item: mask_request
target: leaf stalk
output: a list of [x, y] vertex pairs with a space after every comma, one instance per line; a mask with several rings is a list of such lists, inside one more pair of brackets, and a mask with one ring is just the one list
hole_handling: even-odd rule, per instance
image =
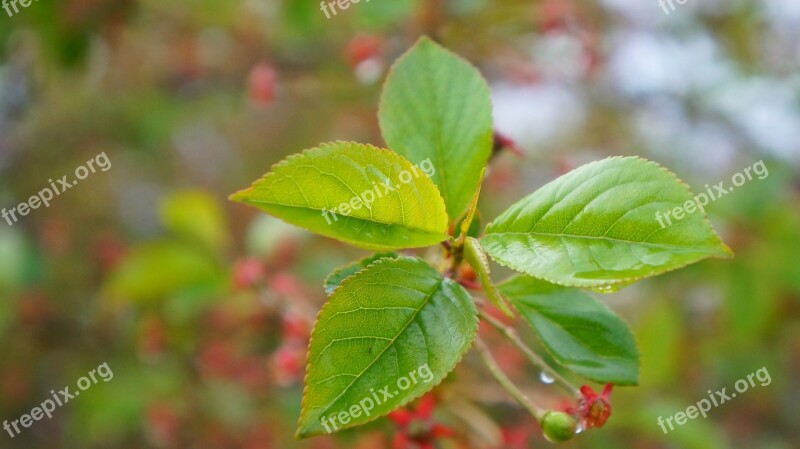
[[515, 330], [507, 326], [481, 309], [479, 309], [479, 314], [481, 318], [487, 322], [520, 350], [525, 356], [529, 362], [541, 369], [544, 373], [552, 378], [571, 394], [577, 398], [581, 397], [580, 390], [554, 370], [537, 354], [524, 343]]
[[543, 418], [547, 411], [533, 403], [525, 394], [520, 391], [501, 369], [492, 356], [488, 347], [482, 339], [477, 338], [475, 345], [483, 362], [501, 386], [525, 409], [540, 422]]

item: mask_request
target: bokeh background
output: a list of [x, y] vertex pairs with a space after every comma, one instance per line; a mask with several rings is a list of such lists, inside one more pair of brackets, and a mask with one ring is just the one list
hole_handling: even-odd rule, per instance
[[[642, 352], [641, 386], [614, 390], [612, 418], [604, 428], [581, 435], [564, 447], [585, 448], [793, 449], [800, 444], [800, 2], [793, 0], [689, 0], [666, 14], [657, 0], [371, 0], [326, 19], [315, 0], [39, 0], [10, 18], [0, 9], [0, 207], [12, 207], [104, 151], [113, 168], [94, 174], [13, 226], [0, 220], [0, 421], [17, 418], [106, 361], [114, 374], [15, 438], [0, 431], [1, 448], [388, 448], [398, 428], [387, 418], [339, 435], [297, 442], [292, 437], [299, 409], [309, 328], [324, 298], [322, 280], [329, 271], [366, 253], [305, 232], [226, 201], [226, 195], [249, 184], [284, 156], [332, 139], [382, 144], [376, 117], [381, 83], [389, 64], [421, 34], [430, 34], [477, 65], [491, 83], [497, 129], [516, 142], [519, 152], [501, 151], [493, 159], [480, 206], [485, 223], [522, 196], [572, 168], [611, 155], [641, 155], [671, 168], [698, 193], [762, 159], [770, 171], [767, 179], [752, 181], [707, 207], [712, 223], [736, 253], [735, 260], [711, 260], [601, 297], [633, 326]], [[472, 354], [437, 392], [434, 420], [453, 429], [455, 436], [435, 442], [441, 448], [547, 448], [538, 428], [491, 380]], [[665, 436], [655, 418], [671, 415], [764, 366], [773, 379]], [[539, 401], [556, 407], [565, 397], [487, 329], [500, 363]]]

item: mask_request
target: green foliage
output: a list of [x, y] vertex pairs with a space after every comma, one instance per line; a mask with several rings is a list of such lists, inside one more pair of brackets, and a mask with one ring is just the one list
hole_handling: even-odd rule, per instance
[[[478, 322], [475, 307], [469, 295], [460, 285], [441, 275], [422, 260], [405, 257], [395, 259], [383, 258], [346, 280], [333, 293], [321, 312], [313, 332], [309, 350], [309, 364], [298, 435], [304, 437], [324, 433], [323, 418], [350, 413], [350, 419], [339, 421], [343, 428], [355, 426], [375, 419], [420, 396], [434, 387], [454, 368], [475, 338]], [[420, 375], [406, 389], [397, 381], [422, 367], [427, 366], [432, 374], [426, 382]], [[350, 408], [364, 403], [361, 414], [349, 412]], [[374, 407], [367, 416], [365, 399], [369, 399]], [[392, 397], [388, 398], [378, 391], [385, 388]]]
[[[593, 2], [371, 0], [354, 3], [328, 20], [317, 2], [290, 0], [224, 3], [205, 0], [182, 2], [111, 0], [72, 1], [38, 0], [12, 16], [0, 12], [0, 203], [7, 211], [103, 150], [115, 164], [111, 172], [92, 176], [14, 224], [0, 224], [0, 334], [6, 343], [0, 359], [0, 410], [9, 423], [105, 361], [115, 370], [113, 382], [102, 382], [1, 446], [27, 449], [177, 447], [371, 448], [387, 445], [394, 432], [416, 435], [427, 426], [404, 427], [384, 418], [328, 438], [291, 441], [300, 412], [308, 334], [325, 296], [321, 280], [341, 266], [326, 288], [333, 289], [378, 257], [250, 208], [228, 202], [211, 213], [207, 201], [174, 189], [200, 189], [216, 200], [246, 186], [289, 153], [335, 139], [354, 140], [389, 149], [374, 113], [389, 64], [414, 43], [415, 32], [434, 32], [439, 43], [475, 62], [491, 81], [496, 129], [515, 139], [527, 157], [500, 150], [493, 154], [474, 221], [448, 214], [453, 239], [412, 253], [469, 290], [486, 315], [497, 316], [468, 264], [467, 240], [457, 244], [461, 222], [471, 223], [467, 235], [481, 240], [486, 226], [506, 208], [559, 176], [572, 162], [599, 160], [614, 150], [655, 160], [679, 175], [697, 194], [762, 158], [770, 170], [766, 179], [755, 178], [705, 208], [712, 222], [738, 254], [730, 261], [710, 260], [638, 283], [608, 298], [591, 295], [629, 317], [640, 352], [639, 388], [614, 388], [612, 419], [601, 433], [584, 428], [574, 446], [598, 448], [645, 447], [788, 449], [800, 442], [797, 403], [788, 396], [800, 375], [800, 263], [800, 173], [792, 124], [800, 118], [797, 84], [800, 21], [786, 9], [797, 2], [711, 2], [677, 9], [661, 19]], [[429, 397], [437, 397], [431, 420], [448, 426], [459, 436], [431, 443], [437, 448], [514, 446], [505, 440], [515, 435], [532, 447], [547, 446], [533, 424], [491, 380], [475, 354], [470, 354]], [[562, 408], [568, 398], [559, 385], [541, 385], [537, 370], [490, 328], [480, 335], [496, 353], [496, 361], [536, 404]], [[705, 390], [726, 387], [763, 365], [774, 380], [666, 434], [655, 424], [703, 398]], [[521, 320], [503, 319], [543, 352], [547, 350]], [[680, 79], [640, 70], [666, 59]], [[659, 47], [644, 60], [624, 56], [648, 43]], [[500, 285], [509, 270], [489, 259], [494, 285]], [[407, 100], [430, 101], [421, 78]], [[569, 382], [589, 382], [558, 364], [558, 372]], [[466, 95], [448, 84], [441, 97]], [[462, 162], [446, 152], [444, 164]]]
[[231, 196], [232, 200], [257, 207], [288, 222], [318, 233], [367, 249], [382, 250], [419, 247], [433, 245], [446, 239], [447, 217], [441, 196], [431, 180], [404, 158], [394, 153], [368, 145], [346, 142], [335, 142], [294, 155], [275, 165], [272, 171], [246, 189]]
[[635, 157], [616, 157], [585, 165], [553, 181], [512, 206], [487, 227], [482, 243], [495, 261], [518, 271], [561, 285], [594, 288], [600, 291], [612, 291], [640, 279], [673, 270], [709, 257], [728, 257], [732, 254], [712, 229], [702, 210], [688, 215], [679, 222], [662, 227], [655, 215], [692, 202], [693, 194], [676, 176], [654, 163]]
[[22, 236], [14, 230], [2, 229], [0, 232], [0, 293], [4, 293], [21, 283], [23, 279], [25, 270], [25, 263], [27, 259], [27, 253], [26, 244]]
[[634, 385], [638, 382], [639, 356], [634, 338], [626, 323], [603, 304], [578, 289], [559, 286], [526, 276], [516, 276], [500, 285], [500, 289], [534, 330], [544, 345], [557, 362], [575, 372], [596, 382], [623, 385]]
[[173, 295], [185, 288], [203, 284], [213, 285], [221, 280], [220, 273], [217, 264], [206, 254], [190, 246], [173, 241], [160, 241], [141, 245], [132, 250], [125, 258], [106, 283], [105, 293], [114, 299], [124, 299], [136, 302], [146, 302]]
[[686, 350], [682, 340], [684, 324], [678, 311], [678, 306], [673, 301], [661, 298], [656, 298], [651, 303], [644, 307], [643, 319], [637, 325], [637, 341], [642, 355], [641, 364], [640, 383], [655, 386], [666, 386], [675, 378], [680, 368], [680, 354]]
[[[367, 249], [383, 251], [444, 244], [438, 270], [422, 260], [392, 253], [376, 254], [332, 272], [325, 281], [325, 290], [330, 296], [315, 324], [309, 349], [307, 373], [297, 437], [307, 437], [364, 424], [428, 392], [452, 370], [472, 344], [478, 324], [476, 307], [462, 284], [473, 286], [473, 279], [460, 279], [464, 262], [473, 267], [489, 301], [513, 318], [504, 294], [534, 330], [556, 361], [586, 379], [623, 385], [636, 385], [639, 375], [639, 354], [632, 334], [623, 320], [601, 303], [572, 286], [610, 292], [640, 279], [669, 271], [711, 256], [728, 257], [731, 252], [719, 239], [701, 211], [662, 228], [655, 214], [686, 204], [693, 198], [688, 188], [672, 174], [656, 164], [639, 158], [613, 158], [587, 165], [557, 179], [514, 205], [489, 225], [481, 241], [478, 222], [473, 221], [492, 143], [491, 107], [487, 85], [473, 66], [425, 37], [396, 62], [387, 79], [379, 111], [381, 129], [390, 151], [352, 142], [335, 142], [288, 157], [252, 186], [231, 196], [232, 200], [251, 205], [298, 226]], [[549, 416], [547, 436], [557, 442], [571, 438], [575, 422], [570, 416], [539, 413], [521, 400], [536, 417]], [[487, 253], [501, 264], [530, 275], [514, 277], [497, 288], [492, 281]], [[424, 365], [430, 368], [431, 380], [402, 388], [398, 382]], [[433, 165], [426, 176], [402, 177], [403, 172], [416, 173], [412, 163]], [[394, 186], [388, 196], [364, 195], [383, 185]]]
[[366, 268], [375, 261], [385, 258], [396, 258], [399, 256], [395, 253], [378, 253], [340, 268], [331, 273], [325, 280], [324, 283], [325, 292], [329, 295], [347, 278]]
[[477, 70], [466, 61], [427, 38], [423, 38], [396, 62], [386, 82], [379, 110], [381, 130], [389, 148], [413, 161], [419, 161], [430, 158], [437, 169], [433, 179], [444, 197], [451, 220], [455, 220], [463, 213], [481, 180], [481, 173], [491, 153], [492, 139], [491, 107], [488, 86]]
[[212, 197], [201, 191], [181, 191], [170, 195], [162, 201], [160, 213], [162, 222], [170, 231], [191, 241], [197, 242], [212, 250], [219, 250], [228, 245], [227, 228], [224, 216], [219, 205]]
[[475, 238], [467, 237], [465, 241], [464, 250], [464, 256], [467, 262], [475, 269], [482, 287], [488, 299], [505, 314], [513, 318], [514, 316], [503, 297], [492, 282], [490, 275], [489, 261], [480, 244]]

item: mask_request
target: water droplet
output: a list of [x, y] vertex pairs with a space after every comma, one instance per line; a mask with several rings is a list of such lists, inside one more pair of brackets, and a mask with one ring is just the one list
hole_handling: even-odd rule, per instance
[[545, 371], [540, 372], [540, 381], [545, 384], [550, 384], [554, 383], [555, 379]]
[[583, 427], [578, 423], [575, 429], [575, 434], [579, 434], [583, 432]]

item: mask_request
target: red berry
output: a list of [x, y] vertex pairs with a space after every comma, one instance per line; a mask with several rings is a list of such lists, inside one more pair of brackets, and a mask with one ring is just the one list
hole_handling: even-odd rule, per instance
[[249, 75], [249, 84], [250, 98], [255, 102], [261, 104], [266, 104], [271, 102], [275, 99], [278, 74], [276, 70], [269, 64], [265, 62], [260, 62], [254, 66]]

